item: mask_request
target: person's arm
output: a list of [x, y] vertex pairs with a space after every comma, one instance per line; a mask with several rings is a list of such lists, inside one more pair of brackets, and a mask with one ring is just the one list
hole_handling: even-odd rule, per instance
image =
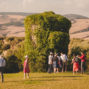
[[81, 59], [85, 56], [81, 56], [79, 58]]
[[68, 58], [66, 54], [66, 61], [68, 61]]
[[24, 62], [24, 67], [25, 69], [27, 64], [25, 60]]
[[75, 63], [74, 62], [74, 59], [73, 58], [71, 64]]

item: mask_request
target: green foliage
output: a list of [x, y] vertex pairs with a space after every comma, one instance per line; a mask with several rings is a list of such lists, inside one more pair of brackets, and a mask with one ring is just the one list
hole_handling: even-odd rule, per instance
[[[13, 49], [8, 50], [7, 54], [5, 58], [6, 58], [7, 64], [5, 71], [6, 72], [11, 72], [9, 73], [22, 71], [23, 65], [23, 60], [24, 50], [24, 46], [21, 42], [21, 47], [20, 45], [17, 49], [13, 50]], [[15, 68], [16, 68], [16, 69], [15, 70]]]
[[2, 49], [2, 44], [3, 46], [2, 41], [2, 40], [0, 40], [0, 49]]
[[[9, 37], [5, 38], [4, 36], [3, 40], [1, 37], [0, 44], [0, 54], [4, 54], [3, 55], [5, 58], [7, 62], [7, 66], [6, 67], [5, 72], [15, 72], [22, 71], [24, 58], [23, 59], [24, 55], [24, 38], [20, 37], [19, 38], [17, 37], [13, 37], [7, 38]], [[14, 70], [13, 69], [13, 68], [18, 68]]]
[[4, 40], [4, 37], [0, 37], [0, 40]]
[[14, 37], [7, 37], [6, 40], [9, 41], [13, 41], [14, 39]]
[[83, 51], [86, 55], [89, 50], [89, 40], [78, 39], [76, 38], [77, 39], [72, 39], [70, 40], [69, 49], [69, 54], [70, 58], [73, 54], [80, 54], [81, 51]]
[[7, 44], [3, 45], [3, 50], [11, 49], [10, 48], [10, 44]]
[[80, 55], [81, 49], [80, 47], [75, 47], [71, 49], [71, 54], [70, 55], [72, 58], [73, 54], [78, 55]]
[[18, 59], [16, 56], [12, 55], [13, 56], [8, 56], [7, 59], [5, 72], [14, 73], [15, 72], [19, 72], [19, 67], [18, 62], [19, 64]]
[[47, 61], [47, 59], [49, 51], [54, 50], [52, 51], [58, 52], [62, 52], [60, 51], [67, 53], [68, 51], [69, 35], [69, 29], [71, 26], [71, 22], [66, 18], [60, 15], [58, 15], [51, 11], [52, 12], [47, 12], [39, 14], [31, 15], [26, 17], [25, 20], [24, 25], [25, 23], [25, 30], [26, 28], [25, 32], [26, 36], [25, 37], [25, 55], [29, 55], [30, 61], [30, 67], [31, 71], [40, 71], [38, 72], [42, 71], [46, 71]]
[[2, 50], [0, 50], [0, 54], [2, 54]]
[[51, 32], [48, 39], [49, 39], [49, 47], [54, 50], [54, 52], [58, 53], [56, 52], [62, 52], [67, 53], [68, 51], [69, 37], [70, 36], [66, 33], [60, 32], [54, 31], [56, 32]]
[[89, 49], [86, 55], [87, 59], [88, 61], [89, 59]]

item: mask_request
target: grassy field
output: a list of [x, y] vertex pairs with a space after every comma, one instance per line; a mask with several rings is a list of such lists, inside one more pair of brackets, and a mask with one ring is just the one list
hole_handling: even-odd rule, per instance
[[82, 75], [80, 74], [72, 75], [72, 74], [71, 72], [67, 72], [65, 73], [59, 73], [53, 74], [55, 73], [50, 74], [46, 73], [30, 73], [30, 78], [28, 79], [24, 79], [23, 77], [23, 73], [18, 73], [8, 74], [4, 74], [5, 79], [4, 83], [0, 83], [0, 89], [89, 89], [89, 75], [87, 74]]

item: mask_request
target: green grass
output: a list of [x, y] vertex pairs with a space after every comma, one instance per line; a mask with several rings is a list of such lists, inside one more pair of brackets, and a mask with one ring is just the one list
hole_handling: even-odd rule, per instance
[[53, 74], [55, 73], [50, 74], [46, 73], [30, 73], [30, 78], [28, 79], [24, 79], [23, 77], [23, 73], [5, 74], [4, 75], [5, 80], [4, 83], [0, 83], [0, 89], [89, 89], [89, 75], [87, 74], [82, 75], [80, 74], [73, 75], [71, 72], [67, 72], [65, 73], [59, 73]]

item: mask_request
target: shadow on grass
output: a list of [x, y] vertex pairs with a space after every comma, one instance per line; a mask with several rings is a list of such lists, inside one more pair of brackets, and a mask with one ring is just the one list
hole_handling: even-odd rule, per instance
[[[41, 84], [45, 82], [58, 82], [59, 80], [59, 82], [63, 81], [70, 80], [70, 79], [65, 79], [66, 80], [62, 79], [28, 79], [30, 80], [26, 80], [20, 81], [22, 80], [12, 81], [5, 81], [5, 83], [12, 83], [25, 84], [32, 84], [33, 86], [33, 84], [37, 85]], [[71, 79], [71, 80], [75, 81], [73, 80], [80, 80], [78, 79]]]
[[83, 76], [43, 76], [41, 77], [30, 77], [33, 78], [59, 78], [61, 77], [64, 78], [62, 77], [66, 78], [64, 77], [70, 78], [81, 77], [85, 77]]
[[[74, 80], [72, 81], [77, 80], [82, 80], [80, 79], [75, 79], [79, 77], [80, 78], [85, 76], [44, 76], [40, 77], [30, 77], [29, 79], [23, 80], [25, 79], [17, 80], [12, 80], [8, 81], [10, 80], [4, 82], [8, 83], [9, 82], [16, 83], [29, 84], [39, 84], [46, 81], [46, 82], [49, 81], [54, 81], [52, 82], [59, 81], [64, 81], [64, 77], [66, 82], [66, 80], [72, 80]], [[61, 79], [60, 80], [60, 78], [61, 78]], [[63, 79], [62, 80], [62, 78], [63, 78]]]

